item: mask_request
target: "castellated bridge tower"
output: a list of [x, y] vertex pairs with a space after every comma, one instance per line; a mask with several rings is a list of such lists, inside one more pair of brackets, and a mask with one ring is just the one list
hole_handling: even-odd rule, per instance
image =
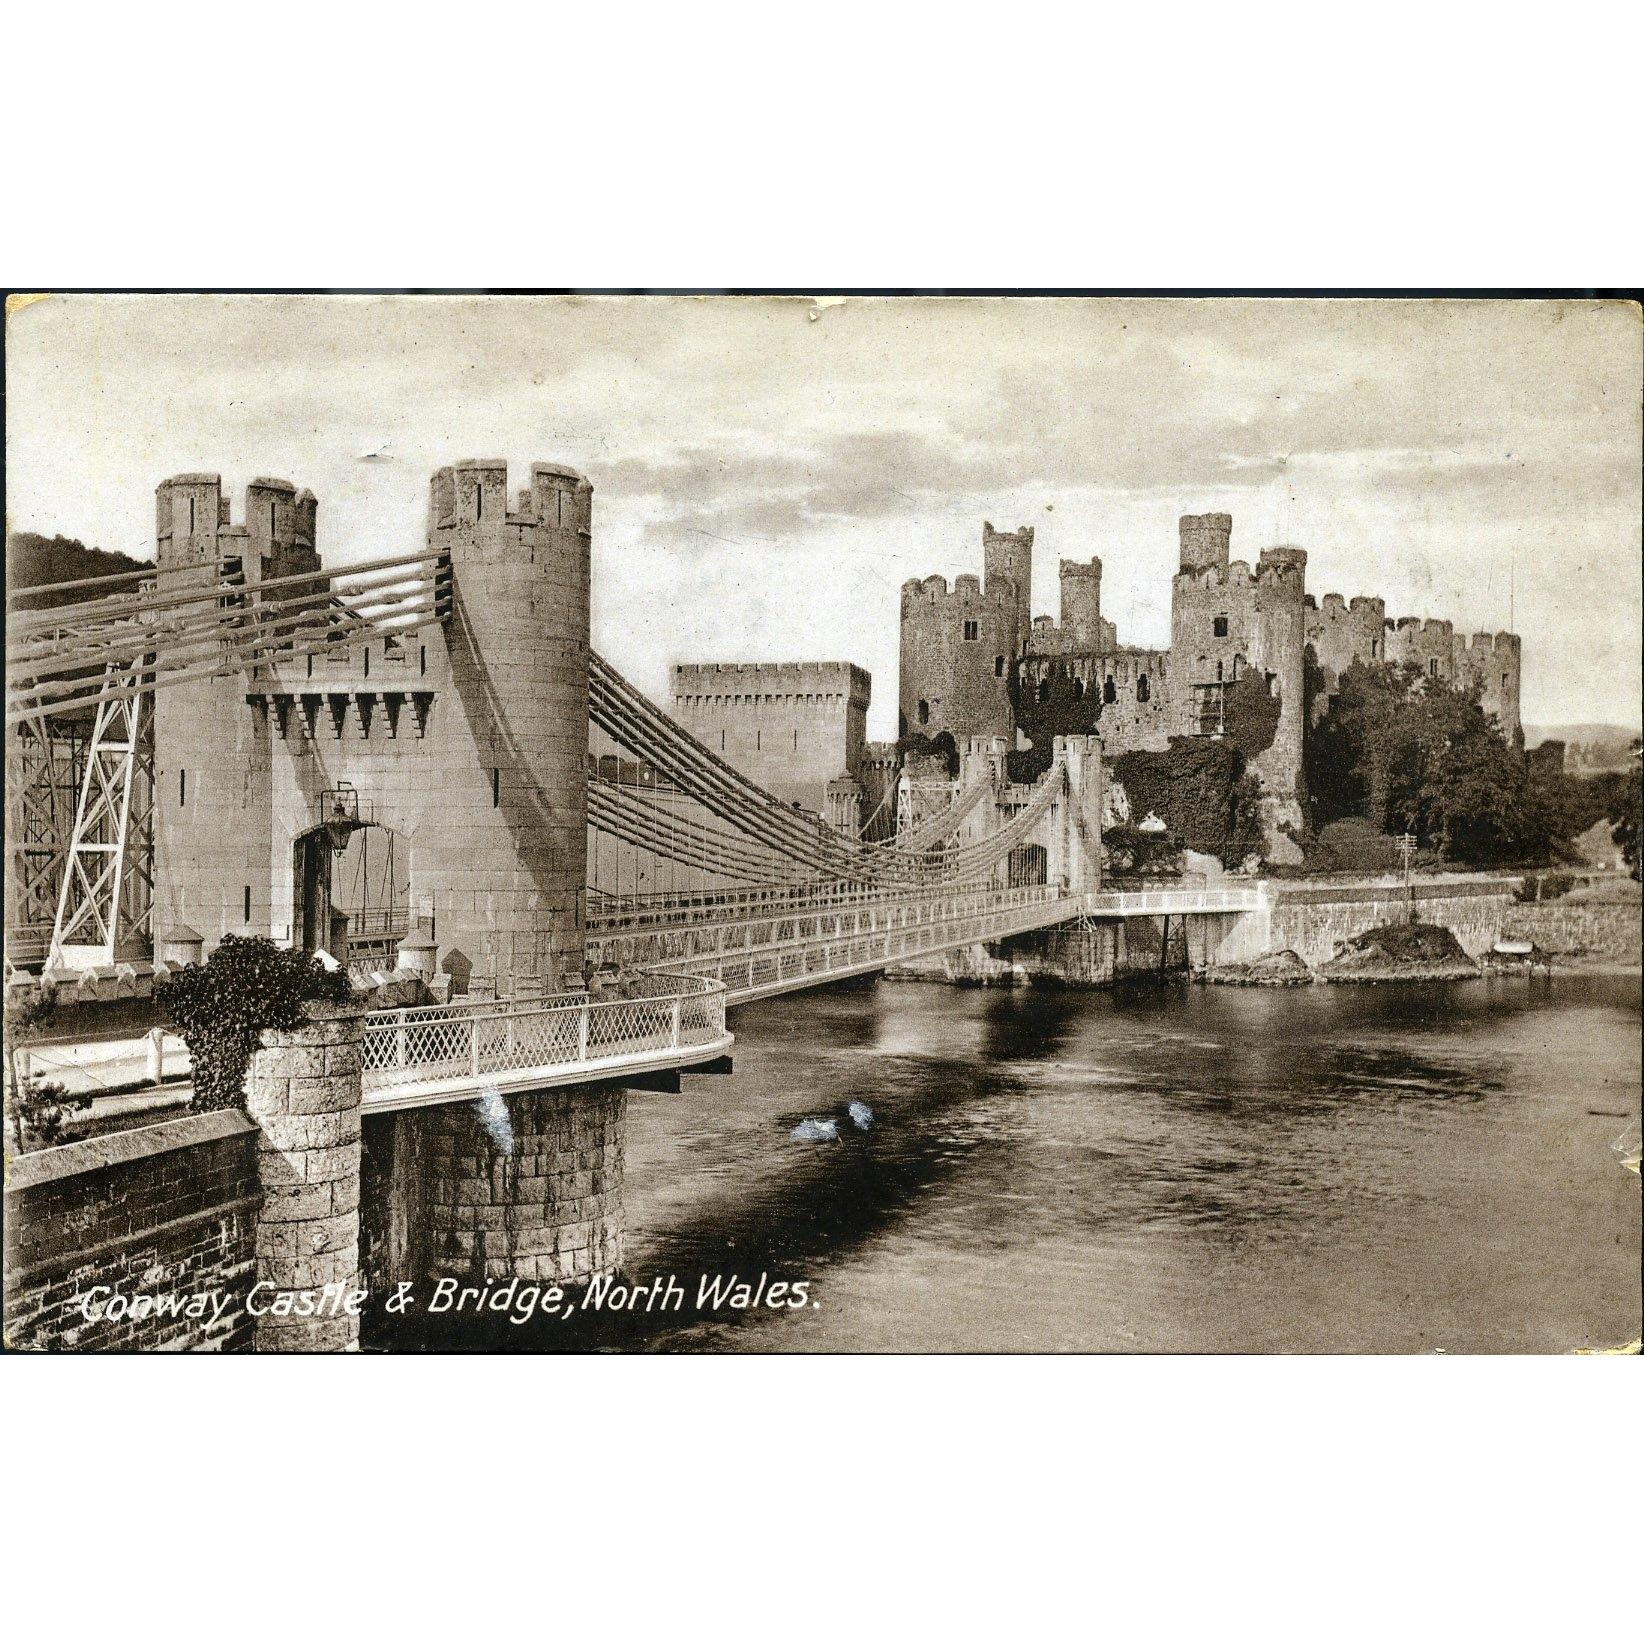
[[446, 636], [450, 682], [441, 709], [440, 801], [424, 810], [412, 854], [413, 893], [429, 896], [439, 912], [437, 942], [443, 956], [452, 947], [500, 992], [580, 985], [584, 969], [591, 517], [592, 487], [576, 470], [537, 462], [511, 510], [505, 461], [466, 461], [436, 472], [431, 485], [427, 546], [450, 554], [455, 605]]
[[[155, 692], [154, 927], [157, 943], [164, 944], [170, 931], [186, 925], [213, 943], [227, 932], [269, 931], [272, 913], [269, 865], [271, 852], [270, 751], [253, 716], [225, 679], [202, 678]], [[156, 561], [169, 589], [215, 586], [221, 561], [251, 589], [261, 581], [318, 570], [315, 498], [280, 479], [255, 479], [246, 489], [242, 520], [237, 524], [217, 474], [191, 472], [162, 481], [156, 490]]]
[[[426, 547], [450, 558], [450, 616], [443, 625], [432, 611], [394, 634], [336, 626], [336, 641], [313, 655], [266, 650], [239, 671], [156, 692], [156, 939], [185, 925], [211, 949], [230, 931], [332, 950], [371, 930], [341, 863], [362, 829], [375, 860], [391, 853], [403, 876], [370, 912], [390, 939], [417, 924], [435, 941], [439, 966], [459, 993], [556, 991], [583, 981], [591, 486], [571, 469], [541, 462], [511, 504], [503, 461], [458, 462], [433, 476]], [[318, 568], [314, 499], [282, 482], [257, 480], [248, 489], [243, 524], [233, 524], [216, 475], [181, 475], [158, 488], [159, 564], [215, 587], [218, 561], [238, 562], [252, 602], [257, 581], [315, 571], [315, 622], [349, 615]], [[327, 822], [357, 813], [342, 846]], [[389, 545], [373, 544], [371, 558], [390, 557]]]

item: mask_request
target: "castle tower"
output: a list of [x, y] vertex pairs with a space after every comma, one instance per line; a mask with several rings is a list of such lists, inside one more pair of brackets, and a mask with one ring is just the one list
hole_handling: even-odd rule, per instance
[[1271, 547], [1260, 551], [1254, 586], [1254, 611], [1250, 630], [1252, 667], [1262, 670], [1281, 707], [1272, 745], [1257, 755], [1252, 765], [1262, 784], [1264, 816], [1270, 847], [1274, 846], [1279, 822], [1298, 828], [1302, 820], [1299, 799], [1304, 714], [1305, 588], [1306, 551], [1296, 547]]
[[1104, 643], [1101, 610], [1102, 561], [1094, 556], [1088, 564], [1067, 560], [1059, 560], [1061, 649], [1073, 653], [1101, 651], [1109, 647]]
[[1201, 572], [1208, 569], [1226, 570], [1228, 565], [1232, 517], [1226, 513], [1209, 513], [1200, 515], [1184, 515], [1179, 518], [1180, 550], [1180, 569], [1184, 571]]
[[460, 717], [441, 732], [453, 764], [472, 760], [476, 768], [451, 770], [448, 801], [418, 827], [413, 868], [414, 890], [434, 905], [442, 965], [456, 948], [474, 976], [494, 984], [499, 994], [581, 985], [584, 961], [591, 485], [573, 469], [544, 463], [533, 464], [530, 484], [509, 509], [506, 464], [500, 460], [464, 461], [434, 474], [431, 487], [428, 546], [450, 554], [454, 609], [446, 636], [451, 680], [439, 712]]
[[983, 524], [984, 586], [990, 597], [1007, 582], [1014, 586], [1013, 607], [1015, 612], [1013, 657], [1023, 654], [1032, 629], [1031, 608], [1034, 529], [1030, 526], [1009, 533], [996, 531], [989, 521]]

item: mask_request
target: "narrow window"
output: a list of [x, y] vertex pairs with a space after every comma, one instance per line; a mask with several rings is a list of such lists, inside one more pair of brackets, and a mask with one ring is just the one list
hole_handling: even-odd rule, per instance
[[1217, 682], [1223, 681], [1224, 677], [1224, 663], [1219, 659], [1216, 664]]
[[1103, 702], [1109, 704], [1116, 702], [1117, 698], [1117, 690], [1115, 681], [1112, 676], [1107, 676], [1104, 681], [1103, 690]]
[[364, 649], [363, 677], [368, 677], [370, 669], [370, 652], [368, 643]]
[[1003, 677], [1005, 672], [1005, 663], [1006, 659], [1002, 654], [995, 657], [994, 667], [995, 677]]
[[1438, 658], [1429, 658], [1429, 677], [1437, 677], [1438, 673]]
[[192, 535], [195, 529], [195, 500], [192, 496], [188, 499], [189, 517], [188, 532]]
[[420, 645], [419, 673], [425, 675], [426, 673], [427, 654], [426, 645]]
[[1508, 683], [1508, 675], [1504, 672], [1501, 677], [1501, 684], [1503, 688], [1506, 688]]
[[271, 500], [270, 505], [269, 527], [271, 539], [276, 533], [276, 503]]
[[762, 751], [762, 731], [756, 728], [756, 751]]
[[918, 722], [921, 726], [928, 724], [930, 715], [929, 701], [921, 699], [917, 706], [917, 716]]
[[725, 751], [726, 745], [726, 733], [722, 728], [721, 735], [721, 751]]
[[979, 637], [979, 625], [976, 619], [966, 619], [963, 625], [963, 637], [965, 641], [976, 641]]
[[475, 493], [475, 517], [476, 521], [483, 518], [483, 485], [477, 483]]
[[187, 791], [186, 786], [186, 769], [179, 769], [179, 807], [186, 806]]
[[1213, 632], [1216, 637], [1226, 637], [1228, 633], [1228, 618], [1224, 616], [1217, 616], [1213, 622]]
[[243, 899], [243, 922], [249, 924], [251, 917], [251, 885], [244, 886]]
[[1139, 675], [1137, 683], [1137, 701], [1146, 703], [1150, 698], [1150, 682], [1146, 673]]
[[311, 679], [313, 676], [313, 655], [309, 654], [307, 658], [307, 677]]
[[1079, 701], [1083, 699], [1085, 692], [1085, 681], [1081, 678], [1075, 678], [1073, 682], [1073, 692], [1074, 700]]
[[493, 768], [491, 775], [491, 784], [493, 805], [494, 809], [500, 806], [500, 768]]
[[797, 728], [792, 732], [793, 738], [793, 747], [796, 752], [797, 748]]

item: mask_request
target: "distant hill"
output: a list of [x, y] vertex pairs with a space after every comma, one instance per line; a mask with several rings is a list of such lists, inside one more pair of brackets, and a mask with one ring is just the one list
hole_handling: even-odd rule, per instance
[[1531, 748], [1546, 740], [1562, 741], [1566, 746], [1566, 769], [1592, 771], [1625, 769], [1631, 761], [1633, 749], [1639, 741], [1639, 731], [1612, 724], [1587, 723], [1561, 726], [1525, 726], [1525, 746]]
[[[124, 554], [88, 547], [78, 540], [60, 536], [48, 537], [32, 532], [11, 532], [6, 539], [6, 585], [12, 595], [20, 589], [149, 569], [149, 565]], [[60, 596], [44, 595], [31, 602], [31, 609], [73, 602], [86, 597], [85, 590], [65, 590]]]

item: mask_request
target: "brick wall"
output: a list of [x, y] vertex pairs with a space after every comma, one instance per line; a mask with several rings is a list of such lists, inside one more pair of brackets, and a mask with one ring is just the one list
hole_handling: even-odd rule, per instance
[[[200, 1114], [9, 1159], [5, 1192], [5, 1341], [11, 1350], [217, 1350], [249, 1348], [252, 1335], [245, 1300], [255, 1280], [255, 1228], [260, 1198], [255, 1125], [241, 1112]], [[139, 1297], [189, 1298], [202, 1295], [224, 1304], [193, 1317], [157, 1313]]]

